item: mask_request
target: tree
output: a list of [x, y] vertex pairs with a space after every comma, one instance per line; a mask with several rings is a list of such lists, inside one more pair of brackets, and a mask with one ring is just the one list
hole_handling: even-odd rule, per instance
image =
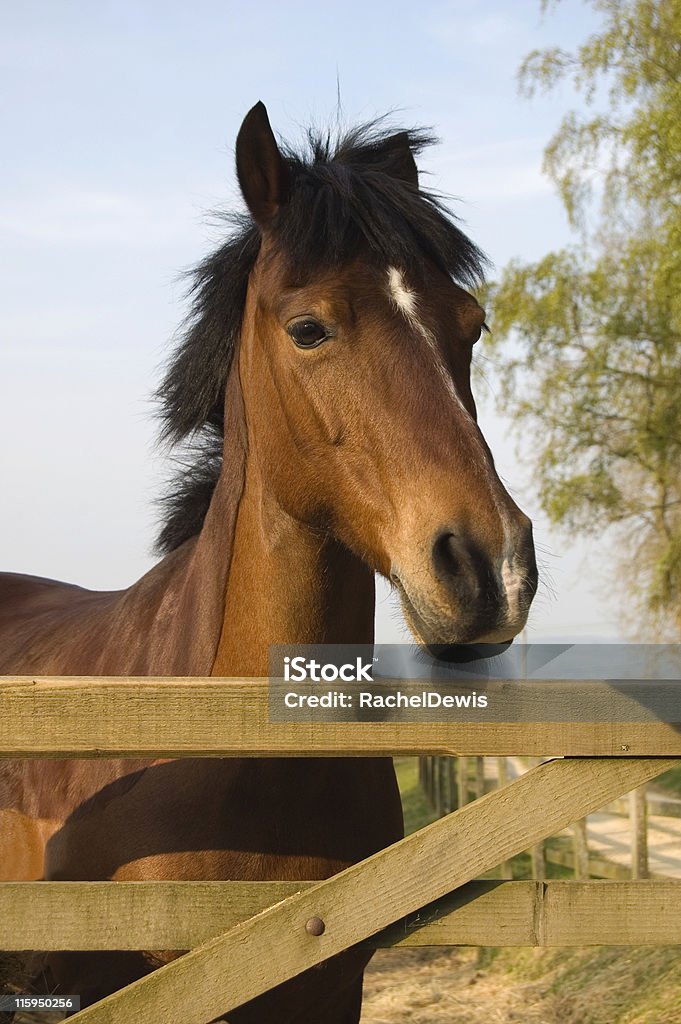
[[492, 342], [500, 356], [503, 382], [500, 402], [519, 428], [531, 430], [540, 450], [536, 471], [542, 505], [552, 521], [572, 531], [595, 534], [613, 526], [616, 535], [615, 554], [628, 586], [623, 592], [623, 605], [634, 603], [648, 628], [652, 625], [660, 636], [681, 635], [681, 0], [587, 0], [602, 15], [602, 27], [573, 54], [557, 48], [529, 54], [519, 72], [520, 87], [527, 95], [570, 78], [584, 98], [586, 114], [567, 113], [545, 151], [544, 167], [556, 185], [576, 234], [576, 243], [533, 264], [511, 263], [491, 288]]

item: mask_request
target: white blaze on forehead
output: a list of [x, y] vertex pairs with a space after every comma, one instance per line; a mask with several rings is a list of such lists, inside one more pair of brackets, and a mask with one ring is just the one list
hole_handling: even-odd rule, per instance
[[390, 296], [395, 305], [410, 323], [423, 333], [423, 327], [418, 320], [417, 313], [417, 297], [414, 291], [407, 286], [402, 272], [397, 267], [391, 266], [388, 270], [388, 283]]
[[419, 318], [418, 301], [417, 293], [407, 285], [403, 273], [398, 267], [390, 266], [387, 273], [389, 294], [393, 303], [402, 314], [408, 323], [426, 342], [431, 352], [439, 376], [449, 395], [464, 412], [470, 417], [457, 393], [452, 377], [445, 365], [432, 332]]

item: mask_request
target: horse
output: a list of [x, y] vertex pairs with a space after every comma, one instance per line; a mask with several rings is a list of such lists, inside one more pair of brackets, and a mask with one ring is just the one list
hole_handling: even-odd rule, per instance
[[[523, 628], [537, 583], [531, 524], [505, 490], [478, 425], [470, 378], [473, 346], [485, 328], [485, 311], [470, 292], [483, 278], [485, 257], [458, 225], [442, 199], [420, 187], [416, 157], [434, 139], [422, 129], [396, 130], [381, 119], [341, 134], [310, 132], [302, 150], [277, 141], [262, 102], [247, 113], [236, 138], [236, 174], [246, 210], [233, 219], [225, 242], [193, 272], [191, 314], [159, 388], [163, 437], [192, 455], [167, 499], [158, 564], [123, 592], [96, 592], [42, 578], [5, 574], [0, 581], [0, 672], [15, 675], [199, 676], [246, 677], [267, 675], [270, 644], [373, 643], [376, 572], [392, 582], [416, 640], [432, 647], [509, 641]], [[403, 833], [400, 799], [391, 759], [303, 758], [286, 759], [4, 760], [0, 763], [0, 877], [11, 880], [323, 879], [398, 840]], [[367, 951], [352, 949], [228, 1014], [232, 1024], [357, 1024]], [[39, 962], [54, 992], [80, 993], [83, 1007], [181, 954], [177, 951], [52, 953]]]

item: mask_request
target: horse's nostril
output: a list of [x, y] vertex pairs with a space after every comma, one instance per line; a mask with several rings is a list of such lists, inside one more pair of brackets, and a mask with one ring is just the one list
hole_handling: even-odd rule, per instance
[[484, 551], [469, 537], [464, 537], [450, 529], [444, 529], [435, 536], [432, 547], [432, 563], [435, 575], [460, 602], [469, 606], [478, 606], [482, 603], [496, 606], [499, 601], [499, 588], [496, 580], [492, 563]]
[[433, 567], [437, 576], [444, 582], [450, 583], [458, 579], [466, 573], [466, 567], [470, 560], [465, 551], [465, 545], [452, 531], [443, 531], [436, 536], [433, 543], [432, 554]]

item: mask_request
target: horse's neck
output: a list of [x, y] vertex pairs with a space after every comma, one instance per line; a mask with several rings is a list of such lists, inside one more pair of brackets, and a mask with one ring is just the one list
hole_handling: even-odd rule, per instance
[[93, 619], [90, 641], [103, 644], [96, 671], [106, 674], [192, 675], [267, 675], [271, 643], [371, 643], [373, 639], [374, 583], [372, 572], [343, 546], [288, 517], [271, 499], [271, 490], [248, 451], [245, 422], [237, 373], [231, 375], [226, 409], [224, 466], [199, 537], [177, 550], [115, 601], [115, 608]]
[[335, 540], [320, 534], [294, 520], [267, 497], [267, 484], [259, 478], [256, 466], [247, 465], [245, 485], [238, 512], [224, 606], [224, 617], [213, 675], [267, 675], [270, 645], [288, 643], [371, 643], [373, 639], [374, 587], [373, 575], [363, 563]]
[[280, 643], [371, 643], [373, 639], [374, 585], [372, 572], [341, 544], [296, 522], [266, 499], [268, 490], [246, 459], [227, 458], [200, 535], [173, 553], [117, 600], [114, 611], [92, 623], [98, 639], [104, 641], [98, 671], [107, 674], [195, 675], [268, 675], [270, 645]]

